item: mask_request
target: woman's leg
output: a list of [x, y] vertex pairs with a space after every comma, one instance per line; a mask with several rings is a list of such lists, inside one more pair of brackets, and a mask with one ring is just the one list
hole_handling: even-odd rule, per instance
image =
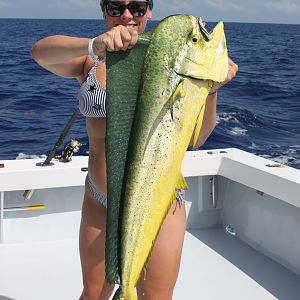
[[112, 293], [114, 286], [108, 284], [105, 280], [105, 248], [106, 208], [95, 200], [91, 195], [89, 190], [86, 188], [82, 211], [82, 217], [81, 221], [79, 242], [83, 279], [84, 290], [79, 300], [107, 300]]
[[178, 276], [183, 243], [186, 226], [186, 213], [184, 203], [180, 208], [178, 203], [175, 200], [163, 224], [154, 246], [152, 253], [147, 266], [145, 275], [143, 271], [137, 287], [139, 300], [172, 300], [173, 291]]

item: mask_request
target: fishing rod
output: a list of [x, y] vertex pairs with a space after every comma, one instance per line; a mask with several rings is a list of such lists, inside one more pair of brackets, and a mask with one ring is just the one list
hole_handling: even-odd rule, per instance
[[[50, 152], [44, 162], [37, 163], [36, 165], [39, 166], [51, 166], [55, 164], [52, 162], [51, 161], [55, 155], [56, 151], [62, 144], [63, 143], [66, 136], [74, 122], [76, 118], [79, 113], [79, 109], [78, 106], [71, 116], [62, 132], [61, 133], [57, 141], [54, 145], [52, 150]], [[35, 190], [25, 190], [25, 192], [23, 194], [24, 200], [30, 199], [34, 191]], [[63, 160], [66, 161], [70, 161], [70, 154], [69, 156], [69, 160]], [[74, 146], [73, 150], [75, 148]]]

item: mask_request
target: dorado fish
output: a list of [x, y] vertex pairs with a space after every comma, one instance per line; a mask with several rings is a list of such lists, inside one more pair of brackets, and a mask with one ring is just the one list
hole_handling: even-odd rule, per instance
[[[113, 61], [108, 62], [107, 106], [112, 101], [116, 106], [107, 107], [107, 141], [108, 205], [106, 262], [108, 282], [118, 282], [120, 286], [113, 299], [133, 300], [137, 298], [135, 288], [142, 270], [146, 264], [161, 226], [172, 203], [176, 197], [176, 190], [187, 187], [181, 172], [182, 161], [191, 138], [195, 146], [202, 124], [206, 98], [214, 82], [222, 82], [226, 77], [228, 69], [228, 58], [223, 23], [219, 23], [211, 33], [206, 30], [201, 19], [187, 15], [176, 15], [162, 20], [150, 34], [141, 37], [136, 47], [124, 53]], [[111, 69], [117, 68], [118, 64], [128, 67], [126, 75], [119, 74], [118, 83], [123, 87], [119, 101], [126, 100], [126, 89], [133, 89], [129, 98], [130, 105], [123, 108], [129, 112], [129, 117], [120, 110], [121, 102], [117, 105], [113, 98], [116, 88], [116, 76], [109, 73]], [[142, 78], [136, 82], [131, 82], [132, 73]], [[122, 122], [126, 124], [125, 138], [121, 136], [123, 132]], [[135, 56], [132, 51], [137, 51], [139, 59]], [[112, 122], [113, 114], [118, 117]], [[112, 134], [118, 131], [119, 136]], [[144, 42], [149, 40], [149, 44]]]

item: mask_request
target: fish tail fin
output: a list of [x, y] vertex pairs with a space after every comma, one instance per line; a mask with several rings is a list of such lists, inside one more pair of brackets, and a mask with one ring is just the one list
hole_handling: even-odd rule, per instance
[[113, 297], [113, 300], [138, 300], [137, 294], [134, 287], [128, 286], [126, 287], [119, 287], [115, 293]]

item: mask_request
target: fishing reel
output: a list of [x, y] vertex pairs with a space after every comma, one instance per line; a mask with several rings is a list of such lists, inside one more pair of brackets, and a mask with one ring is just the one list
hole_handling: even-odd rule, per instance
[[78, 152], [80, 147], [82, 145], [79, 139], [73, 139], [68, 143], [66, 144], [62, 152], [60, 159], [61, 162], [70, 162], [72, 159], [73, 154]]

